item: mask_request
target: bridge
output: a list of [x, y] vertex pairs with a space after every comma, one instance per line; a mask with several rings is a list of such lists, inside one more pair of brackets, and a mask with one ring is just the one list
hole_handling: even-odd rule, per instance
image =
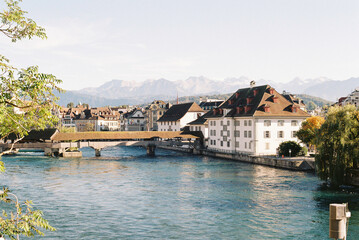
[[48, 129], [40, 131], [32, 131], [25, 138], [18, 142], [14, 143], [16, 136], [10, 136], [4, 143], [0, 143], [0, 152], [2, 152], [12, 148], [17, 149], [40, 149], [44, 151], [45, 155], [50, 156], [78, 157], [82, 156], [81, 151], [76, 150], [85, 147], [94, 148], [96, 156], [100, 156], [103, 148], [114, 146], [141, 146], [146, 148], [149, 155], [154, 155], [157, 146], [166, 146], [175, 145], [179, 146], [186, 145], [193, 146], [193, 140], [199, 138], [199, 136], [184, 133], [180, 131], [167, 132], [155, 131], [110, 132], [88, 132], [62, 133], [55, 129]]

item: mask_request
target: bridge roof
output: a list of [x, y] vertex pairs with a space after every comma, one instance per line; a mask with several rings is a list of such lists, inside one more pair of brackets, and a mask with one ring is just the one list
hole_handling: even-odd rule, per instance
[[116, 140], [139, 139], [144, 139], [161, 138], [166, 139], [179, 138], [183, 138], [187, 139], [192, 138], [197, 138], [199, 137], [189, 134], [184, 134], [180, 131], [165, 132], [159, 131], [131, 131], [123, 132], [120, 131], [116, 132], [87, 132], [65, 133], [61, 133], [59, 132], [52, 136], [50, 140], [57, 141], [67, 141], [90, 140]]

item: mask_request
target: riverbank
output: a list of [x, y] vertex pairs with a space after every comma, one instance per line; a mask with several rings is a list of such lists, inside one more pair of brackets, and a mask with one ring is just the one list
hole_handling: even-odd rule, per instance
[[315, 171], [314, 158], [304, 157], [280, 158], [273, 156], [259, 156], [239, 154], [221, 152], [217, 152], [209, 150], [200, 150], [187, 148], [164, 146], [159, 146], [159, 148], [176, 151], [191, 153], [197, 155], [201, 155], [219, 158], [250, 163], [255, 164], [263, 165], [272, 167], [284, 169], [298, 171]]

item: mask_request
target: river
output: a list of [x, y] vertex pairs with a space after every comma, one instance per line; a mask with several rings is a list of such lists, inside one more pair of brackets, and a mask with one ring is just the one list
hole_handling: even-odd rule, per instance
[[290, 171], [250, 164], [156, 149], [156, 157], [147, 157], [144, 149], [135, 147], [115, 147], [102, 150], [102, 157], [94, 158], [94, 149], [82, 149], [84, 157], [80, 159], [49, 158], [40, 153], [21, 153], [15, 156], [6, 156], [2, 158], [6, 167], [6, 173], [0, 175], [0, 186], [7, 186], [22, 200], [29, 199], [33, 200], [35, 208], [41, 209], [51, 224], [57, 228], [57, 232], [47, 232], [45, 237], [36, 237], [36, 239], [257, 239], [328, 239], [329, 203], [336, 202], [348, 202], [352, 217], [349, 223], [349, 234], [347, 239], [359, 239], [359, 193], [352, 190], [336, 191], [326, 189], [314, 174]]

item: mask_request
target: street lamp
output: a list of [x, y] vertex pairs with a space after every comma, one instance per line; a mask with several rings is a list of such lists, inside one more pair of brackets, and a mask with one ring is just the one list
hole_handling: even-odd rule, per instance
[[291, 159], [291, 149], [289, 149], [289, 156]]

